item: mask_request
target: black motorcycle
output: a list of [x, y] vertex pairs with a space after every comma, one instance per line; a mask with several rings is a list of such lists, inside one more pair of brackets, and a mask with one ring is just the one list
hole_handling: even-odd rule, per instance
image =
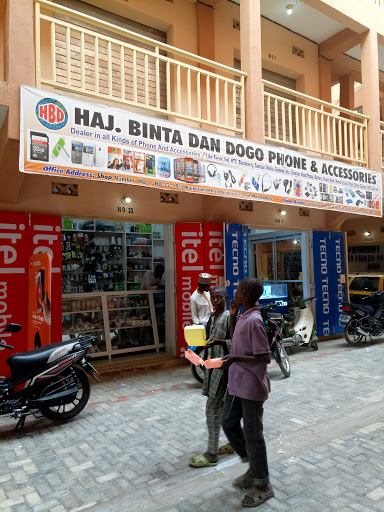
[[281, 342], [282, 340], [280, 328], [274, 320], [274, 314], [273, 312], [276, 307], [276, 305], [272, 303], [262, 306], [261, 313], [266, 330], [271, 353], [282, 372], [285, 377], [289, 377], [291, 373], [291, 367], [287, 353]]
[[[96, 379], [93, 373], [94, 369], [86, 359], [87, 354], [91, 348], [94, 335], [87, 335], [64, 342], [56, 343], [28, 352], [11, 355], [7, 361], [10, 369], [11, 377], [0, 377], [0, 415], [7, 415], [19, 420], [14, 432], [19, 438], [22, 432], [26, 416], [40, 413], [47, 418], [58, 421], [71, 419], [81, 412], [88, 402], [90, 394], [90, 386], [88, 378], [84, 371]], [[22, 328], [17, 324], [10, 324], [1, 332], [16, 333]], [[0, 340], [0, 348], [14, 349], [14, 347]]]
[[344, 336], [346, 340], [350, 345], [354, 345], [374, 336], [379, 336], [384, 334], [384, 316], [383, 312], [384, 304], [384, 291], [378, 291], [367, 296], [362, 299], [363, 304], [357, 304], [350, 302], [343, 302], [341, 309], [343, 312], [339, 318], [339, 324], [344, 330]]

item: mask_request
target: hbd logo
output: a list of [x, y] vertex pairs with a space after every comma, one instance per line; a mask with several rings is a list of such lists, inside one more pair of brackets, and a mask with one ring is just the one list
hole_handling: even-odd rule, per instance
[[46, 98], [39, 101], [36, 106], [36, 115], [40, 123], [45, 127], [54, 130], [58, 130], [64, 127], [68, 120], [68, 115], [65, 107], [57, 100], [50, 98]]

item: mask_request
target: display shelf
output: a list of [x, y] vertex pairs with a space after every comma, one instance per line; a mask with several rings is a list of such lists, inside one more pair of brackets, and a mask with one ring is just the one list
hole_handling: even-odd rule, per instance
[[[90, 354], [93, 357], [112, 357], [112, 355], [138, 351], [157, 350], [165, 344], [160, 344], [157, 322], [159, 304], [157, 300], [164, 295], [164, 291], [154, 290], [134, 290], [130, 291], [121, 291], [73, 294], [63, 294], [63, 302], [75, 301], [77, 311], [62, 311], [63, 317], [72, 315], [72, 322], [76, 322], [76, 315], [88, 315], [94, 317], [98, 313], [102, 313], [102, 318], [97, 315], [98, 323], [102, 321], [103, 327], [95, 329], [77, 329], [69, 324], [70, 320], [66, 320], [68, 330], [64, 330], [63, 337], [67, 337], [89, 333], [99, 333], [98, 340], [93, 344], [93, 348]], [[110, 325], [118, 319], [123, 322], [144, 322], [140, 325], [121, 325], [120, 327]], [[97, 300], [102, 309], [94, 310], [89, 308], [88, 300]], [[160, 324], [161, 341], [163, 342], [164, 331], [163, 318], [159, 318]], [[111, 303], [118, 307], [108, 307]], [[85, 308], [78, 311], [79, 306]], [[105, 350], [102, 348], [105, 343]], [[131, 283], [137, 285], [139, 283]]]
[[104, 331], [104, 328], [100, 329], [84, 330], [76, 330], [72, 332], [70, 331], [63, 331], [63, 336], [66, 335], [71, 335], [76, 334], [81, 335], [87, 333], [96, 332], [100, 332]]
[[102, 312], [102, 310], [100, 309], [96, 310], [84, 310], [78, 311], [80, 310], [74, 311], [62, 312], [62, 315], [79, 314], [83, 314], [97, 312]]

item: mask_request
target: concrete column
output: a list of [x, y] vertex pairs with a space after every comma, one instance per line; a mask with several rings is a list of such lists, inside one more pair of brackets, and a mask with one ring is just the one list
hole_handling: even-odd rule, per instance
[[6, 2], [5, 23], [5, 40], [7, 44], [5, 48], [4, 68], [4, 75], [5, 81], [12, 84], [34, 86], [35, 82], [34, 25], [34, 7], [33, 0], [9, 0]]
[[213, 6], [205, 4], [198, 3], [196, 4], [197, 20], [197, 47], [199, 56], [212, 60], [215, 60], [215, 43], [214, 20], [214, 10]]
[[381, 171], [381, 157], [380, 110], [379, 85], [378, 48], [377, 32], [370, 30], [363, 34], [361, 40], [361, 59], [362, 81], [363, 113], [370, 117], [368, 124], [368, 165], [370, 169]]
[[261, 36], [260, 0], [242, 0], [240, 6], [241, 61], [241, 67], [248, 75], [246, 80], [245, 95], [245, 115], [246, 137], [251, 140], [258, 142], [263, 143], [265, 135], [264, 130], [264, 103], [263, 98], [262, 75]]
[[355, 107], [354, 102], [354, 81], [350, 75], [346, 75], [340, 78], [340, 106], [347, 109], [353, 111]]
[[332, 65], [331, 61], [319, 55], [319, 98], [324, 101], [331, 103], [332, 99], [332, 95], [331, 90], [332, 82], [331, 77]]

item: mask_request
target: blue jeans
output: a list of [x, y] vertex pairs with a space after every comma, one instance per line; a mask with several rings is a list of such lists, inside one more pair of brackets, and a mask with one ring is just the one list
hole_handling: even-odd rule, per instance
[[[230, 395], [227, 391], [225, 398], [222, 420], [222, 427], [230, 443], [238, 455], [243, 459], [248, 458], [250, 466], [255, 477], [255, 483], [260, 486], [265, 485], [269, 482], [269, 476], [266, 447], [263, 432], [263, 402], [244, 399]], [[241, 419], [243, 419], [243, 429], [241, 426]]]

